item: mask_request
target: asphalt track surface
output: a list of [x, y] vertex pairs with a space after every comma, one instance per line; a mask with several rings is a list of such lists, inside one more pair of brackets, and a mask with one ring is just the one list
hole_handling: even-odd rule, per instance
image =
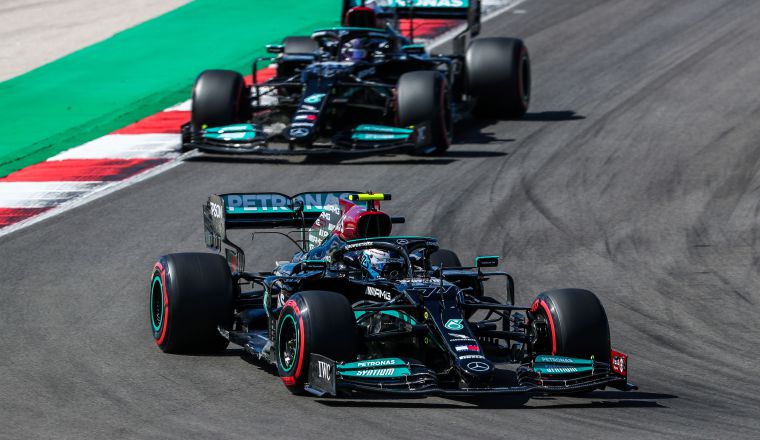
[[[760, 44], [760, 3], [748, 1], [671, 0], [667, 1], [532, 0], [485, 24], [484, 35], [517, 35], [526, 39], [533, 57], [534, 93], [531, 113], [522, 121], [468, 122], [458, 128], [459, 143], [441, 158], [384, 157], [333, 164], [268, 160], [195, 160], [122, 191], [2, 238], [0, 282], [0, 437], [7, 438], [465, 438], [757, 438], [760, 434], [760, 381], [757, 374], [760, 307], [759, 244], [760, 140]], [[434, 235], [467, 260], [478, 254], [500, 254], [518, 282], [518, 298], [527, 304], [538, 291], [561, 286], [587, 287], [598, 294], [607, 308], [614, 346], [630, 354], [630, 378], [642, 389], [629, 393], [602, 391], [580, 398], [539, 398], [526, 402], [492, 399], [479, 402], [439, 399], [338, 401], [291, 396], [271, 371], [241, 359], [235, 349], [220, 357], [163, 355], [152, 342], [147, 321], [147, 282], [152, 261], [162, 253], [203, 249], [200, 207], [208, 193], [240, 190], [294, 192], [320, 189], [373, 189], [394, 194], [386, 209], [409, 218], [396, 232]], [[249, 267], [270, 268], [274, 259], [287, 256], [287, 245], [275, 248], [257, 239], [249, 248]]]
[[188, 0], [3, 0], [0, 5], [0, 81], [4, 81], [79, 49], [107, 38], [120, 31], [174, 9], [188, 2]]

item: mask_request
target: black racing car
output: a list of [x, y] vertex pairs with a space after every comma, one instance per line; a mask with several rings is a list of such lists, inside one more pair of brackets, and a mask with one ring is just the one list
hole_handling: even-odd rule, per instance
[[[463, 267], [455, 253], [440, 248], [436, 238], [391, 235], [392, 224], [405, 222], [379, 210], [378, 201], [391, 199], [389, 195], [348, 192], [301, 193], [294, 197], [273, 193], [211, 195], [203, 210], [206, 245], [222, 254], [184, 253], [161, 256], [150, 279], [150, 320], [155, 343], [166, 353], [212, 353], [224, 350], [232, 342], [257, 359], [275, 365], [285, 386], [292, 392], [335, 396], [364, 392], [412, 395], [555, 394], [575, 393], [610, 387], [622, 390], [635, 389], [627, 380], [627, 355], [611, 349], [607, 316], [598, 298], [590, 290], [562, 289], [540, 293], [531, 305], [516, 305], [512, 276], [496, 270], [498, 256], [476, 257], [474, 267]], [[299, 250], [290, 261], [280, 262], [269, 272], [246, 272], [243, 251], [227, 238], [227, 229], [248, 229], [290, 228], [297, 231], [284, 234]], [[487, 284], [497, 285], [506, 303], [487, 294]]]
[[[226, 70], [207, 70], [197, 78], [192, 94], [192, 120], [181, 127], [183, 150], [197, 148], [205, 152], [263, 154], [376, 153], [400, 150], [417, 154], [441, 154], [451, 144], [453, 123], [472, 110], [477, 117], [518, 118], [526, 113], [530, 99], [530, 63], [527, 49], [521, 40], [509, 38], [485, 38], [472, 40], [465, 51], [466, 31], [473, 37], [479, 32], [480, 2], [440, 2], [457, 5], [448, 7], [409, 7], [382, 6], [372, 9], [346, 1], [344, 26], [317, 30], [309, 37], [288, 37], [280, 44], [267, 46], [274, 56], [258, 58], [253, 62], [253, 86], [247, 86], [239, 73]], [[423, 47], [396, 31], [399, 18], [442, 17], [469, 20], [466, 28], [455, 41], [452, 55], [429, 55]], [[264, 63], [275, 65], [275, 76], [260, 83], [258, 70]]]

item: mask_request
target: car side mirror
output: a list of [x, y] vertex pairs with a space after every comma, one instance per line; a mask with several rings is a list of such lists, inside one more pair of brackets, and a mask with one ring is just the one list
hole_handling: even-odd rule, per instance
[[280, 44], [270, 44], [266, 46], [266, 51], [269, 53], [275, 54], [279, 54], [284, 52], [284, 45]]
[[475, 258], [475, 266], [478, 268], [485, 268], [496, 267], [498, 266], [500, 257], [498, 256], [479, 256]]
[[406, 54], [419, 55], [421, 55], [425, 53], [425, 46], [420, 44], [414, 44], [410, 45], [405, 45], [401, 47], [401, 51]]

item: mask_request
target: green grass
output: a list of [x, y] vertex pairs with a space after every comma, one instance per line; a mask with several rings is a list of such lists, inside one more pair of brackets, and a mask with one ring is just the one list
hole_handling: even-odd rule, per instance
[[189, 4], [27, 73], [0, 84], [0, 176], [46, 159], [62, 151], [106, 134], [188, 98], [193, 81], [200, 71], [210, 68], [227, 68], [249, 73], [253, 58], [264, 53], [264, 46], [290, 35], [307, 35], [315, 28], [339, 23], [340, 3], [333, 0], [313, 0], [287, 3], [287, 8], [279, 1], [243, 0], [195, 0]]

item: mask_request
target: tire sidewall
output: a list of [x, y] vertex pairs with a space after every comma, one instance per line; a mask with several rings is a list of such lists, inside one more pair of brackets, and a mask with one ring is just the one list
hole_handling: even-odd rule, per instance
[[462, 267], [461, 261], [458, 256], [455, 252], [448, 249], [440, 249], [430, 255], [431, 265], [435, 266], [454, 267]]
[[[282, 309], [277, 322], [276, 353], [276, 362], [278, 373], [285, 386], [292, 392], [297, 393], [302, 392], [308, 373], [308, 364], [310, 352], [310, 332], [305, 328], [303, 312], [307, 313], [303, 299], [297, 294], [292, 296], [287, 300]], [[284, 356], [281, 349], [280, 335], [281, 335], [285, 325], [292, 325], [296, 333], [298, 341], [295, 352], [295, 356], [290, 367], [285, 369], [283, 363]]]
[[[213, 353], [223, 350], [230, 342], [219, 334], [217, 327], [229, 328], [232, 323], [235, 288], [226, 261], [220, 255], [200, 253], [196, 254], [171, 254], [160, 257], [154, 266], [149, 284], [150, 288], [149, 309], [149, 323], [154, 341], [164, 352], [177, 353]], [[160, 292], [162, 313], [160, 320], [155, 319], [154, 305]], [[207, 285], [199, 286], [198, 279], [204, 280]]]
[[[414, 154], [442, 154], [449, 148], [452, 138], [452, 119], [450, 97], [448, 82], [441, 73], [434, 71], [414, 71], [403, 74], [399, 79], [396, 101], [397, 116], [399, 125], [403, 127], [416, 126], [417, 130], [417, 144], [414, 150]], [[405, 95], [410, 92], [414, 99], [408, 99]], [[424, 133], [420, 130], [429, 130]]]
[[[163, 350], [170, 346], [169, 340], [171, 339], [169, 322], [172, 318], [171, 307], [172, 302], [169, 293], [171, 290], [168, 284], [172, 279], [167, 277], [168, 262], [166, 257], [161, 257], [154, 266], [151, 277], [150, 284], [151, 293], [149, 305], [149, 313], [151, 329], [155, 343]], [[160, 302], [161, 313], [159, 319], [155, 319], [155, 315], [154, 305]], [[160, 295], [160, 300], [156, 297]]]
[[208, 70], [201, 73], [196, 80], [192, 92], [192, 101], [191, 117], [192, 129], [197, 132], [207, 127], [230, 125], [242, 122], [246, 119], [244, 113], [245, 106], [244, 99], [245, 83], [242, 76], [238, 72], [223, 70]]
[[[290, 296], [283, 306], [276, 324], [275, 347], [276, 363], [279, 375], [285, 386], [293, 393], [300, 394], [308, 378], [308, 372], [311, 354], [317, 353], [337, 361], [353, 361], [356, 357], [356, 347], [357, 341], [355, 319], [351, 306], [345, 296], [335, 292], [325, 291], [304, 291]], [[284, 368], [281, 335], [286, 325], [297, 330], [297, 341], [294, 359], [290, 368]]]
[[598, 297], [590, 291], [581, 289], [557, 289], [539, 294], [530, 309], [534, 313], [539, 312], [547, 318], [550, 334], [549, 354], [573, 357], [586, 358], [593, 354], [598, 361], [609, 362], [610, 348], [610, 335], [607, 315]]
[[524, 115], [529, 108], [531, 91], [531, 81], [530, 56], [526, 46], [522, 40], [513, 38], [483, 38], [474, 40], [470, 45], [465, 56], [466, 88], [468, 94], [474, 102], [474, 109], [475, 116], [492, 116], [500, 118], [518, 118]]

